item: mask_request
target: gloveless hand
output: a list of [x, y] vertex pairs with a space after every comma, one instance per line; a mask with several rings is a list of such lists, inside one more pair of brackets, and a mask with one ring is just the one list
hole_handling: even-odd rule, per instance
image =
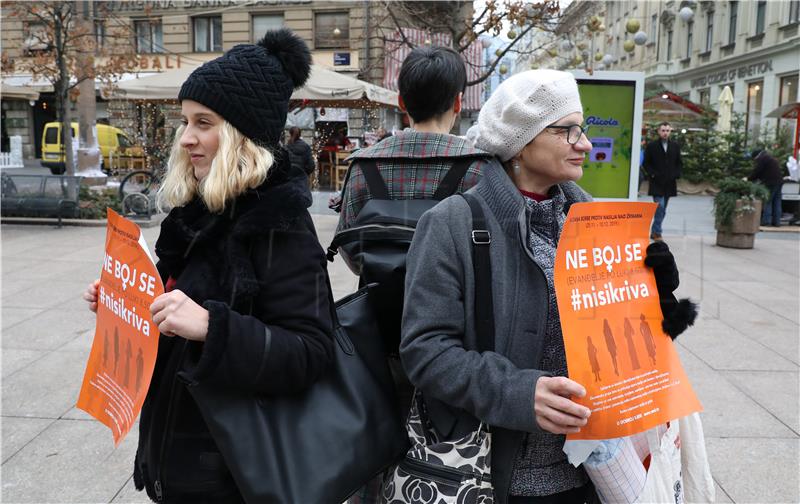
[[537, 423], [544, 430], [556, 434], [567, 434], [580, 432], [580, 427], [585, 426], [591, 413], [589, 409], [571, 400], [571, 396], [583, 397], [586, 392], [583, 386], [568, 378], [560, 376], [554, 377], [540, 377], [536, 382], [534, 401], [534, 411]]
[[180, 290], [174, 290], [157, 297], [150, 308], [153, 319], [161, 334], [168, 336], [179, 336], [189, 340], [202, 341], [206, 340], [208, 329], [208, 311], [196, 303]]

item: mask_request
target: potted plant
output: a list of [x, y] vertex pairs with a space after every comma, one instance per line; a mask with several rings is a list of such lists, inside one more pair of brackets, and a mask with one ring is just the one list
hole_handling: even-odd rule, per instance
[[759, 229], [762, 204], [769, 199], [769, 192], [763, 185], [744, 180], [733, 178], [726, 178], [719, 183], [719, 191], [714, 199], [713, 205], [717, 235], [716, 245], [724, 247], [735, 248], [753, 248], [755, 235]]

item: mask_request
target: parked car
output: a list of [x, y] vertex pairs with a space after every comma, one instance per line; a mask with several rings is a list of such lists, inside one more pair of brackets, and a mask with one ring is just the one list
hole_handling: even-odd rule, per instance
[[[113, 165], [119, 164], [112, 161], [115, 156], [139, 157], [143, 158], [143, 150], [135, 145], [131, 140], [121, 129], [105, 124], [97, 124], [98, 143], [101, 151], [101, 170], [108, 173]], [[66, 172], [65, 155], [61, 147], [61, 122], [50, 122], [45, 125], [42, 136], [42, 165], [50, 169], [53, 174], [62, 174]], [[78, 122], [71, 122], [73, 138], [78, 138], [79, 130]]]

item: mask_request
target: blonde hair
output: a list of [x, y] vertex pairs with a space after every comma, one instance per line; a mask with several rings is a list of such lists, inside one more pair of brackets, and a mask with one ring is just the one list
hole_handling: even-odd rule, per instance
[[160, 209], [183, 206], [199, 195], [212, 213], [221, 213], [229, 202], [246, 191], [262, 184], [274, 162], [274, 157], [270, 151], [257, 145], [229, 123], [223, 120], [219, 128], [219, 145], [208, 174], [201, 182], [195, 178], [189, 154], [179, 143], [185, 127], [181, 126], [177, 129], [168, 162], [168, 171], [158, 191], [158, 205]]

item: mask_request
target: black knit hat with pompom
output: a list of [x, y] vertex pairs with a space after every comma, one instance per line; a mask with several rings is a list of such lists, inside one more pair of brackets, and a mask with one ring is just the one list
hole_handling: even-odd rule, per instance
[[277, 145], [280, 134], [285, 125], [289, 100], [294, 89], [303, 85], [310, 74], [311, 54], [305, 42], [287, 28], [268, 32], [257, 44], [237, 45], [220, 57], [206, 63], [192, 72], [180, 89], [178, 99], [196, 101], [215, 111], [243, 134], [260, 145], [270, 147]]

